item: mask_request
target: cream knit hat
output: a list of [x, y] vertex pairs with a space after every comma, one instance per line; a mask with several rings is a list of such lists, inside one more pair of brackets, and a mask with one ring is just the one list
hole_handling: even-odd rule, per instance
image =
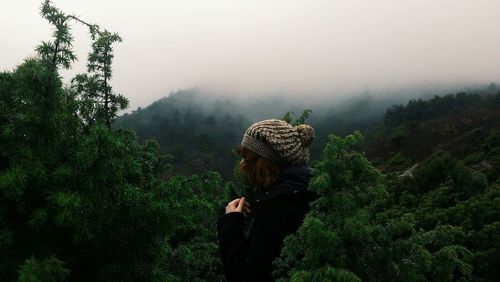
[[292, 126], [284, 121], [276, 119], [270, 119], [257, 122], [250, 126], [246, 131], [242, 140], [241, 145], [246, 148], [267, 159], [279, 164], [302, 166], [306, 165], [309, 160], [309, 153], [307, 148], [310, 146], [314, 139], [315, 132], [311, 126], [303, 124], [296, 126]]

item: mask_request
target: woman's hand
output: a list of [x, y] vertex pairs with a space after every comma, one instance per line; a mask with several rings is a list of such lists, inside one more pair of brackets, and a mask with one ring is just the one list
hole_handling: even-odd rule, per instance
[[226, 214], [232, 212], [240, 212], [244, 214], [244, 216], [248, 216], [246, 215], [251, 212], [250, 208], [249, 207], [250, 205], [247, 201], [246, 203], [245, 197], [241, 197], [243, 198], [238, 198], [228, 203], [228, 204], [225, 209], [226, 213]]

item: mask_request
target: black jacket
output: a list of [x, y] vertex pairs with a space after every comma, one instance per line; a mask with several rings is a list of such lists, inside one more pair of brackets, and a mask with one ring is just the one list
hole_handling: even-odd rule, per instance
[[271, 273], [273, 269], [272, 262], [279, 254], [285, 237], [290, 234], [296, 232], [302, 223], [304, 216], [309, 210], [309, 201], [316, 199], [315, 194], [308, 191], [308, 183], [312, 174], [311, 169], [306, 167], [289, 167], [282, 171], [275, 182], [270, 188], [268, 192], [257, 194], [255, 202], [250, 207], [255, 217], [247, 239], [245, 238], [244, 229], [244, 215], [239, 212], [232, 212], [224, 215], [218, 220], [217, 225], [219, 248], [226, 275], [228, 281], [272, 281]]

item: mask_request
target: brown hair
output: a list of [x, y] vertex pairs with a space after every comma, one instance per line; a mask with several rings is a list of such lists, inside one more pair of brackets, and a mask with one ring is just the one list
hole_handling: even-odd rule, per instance
[[280, 166], [264, 158], [250, 150], [244, 147], [240, 147], [235, 150], [242, 158], [238, 166], [238, 175], [242, 177], [249, 182], [249, 184], [253, 187], [255, 191], [263, 191], [267, 190], [274, 181], [281, 169]]

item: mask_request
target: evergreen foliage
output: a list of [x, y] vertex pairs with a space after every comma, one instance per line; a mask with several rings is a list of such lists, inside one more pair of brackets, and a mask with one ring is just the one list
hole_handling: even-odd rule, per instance
[[79, 114], [87, 126], [91, 126], [95, 123], [105, 123], [109, 130], [111, 126], [111, 120], [116, 117], [118, 111], [127, 108], [128, 104], [128, 100], [123, 96], [114, 92], [110, 83], [112, 76], [112, 61], [114, 57], [112, 44], [123, 41], [117, 33], [112, 33], [106, 30], [101, 31], [99, 26], [95, 25], [89, 24], [75, 17], [74, 18], [80, 22], [88, 26], [92, 42], [92, 51], [88, 54], [87, 73], [76, 75], [72, 82], [72, 88], [81, 99]]
[[88, 24], [93, 41], [88, 60], [88, 72], [78, 76], [71, 88], [64, 88], [58, 73], [59, 68], [68, 68], [73, 60], [69, 19], [83, 20], [60, 12], [48, 0], [42, 4], [42, 14], [55, 28], [54, 41], [44, 42], [38, 49], [39, 57], [28, 59], [12, 72], [5, 72], [0, 75], [0, 254], [0, 281], [153, 281], [208, 281], [221, 280], [221, 267], [217, 254], [216, 239], [213, 230], [217, 216], [216, 209], [226, 201], [220, 177], [215, 172], [189, 178], [175, 177], [167, 181], [162, 180], [168, 158], [162, 154], [159, 146], [154, 140], [141, 145], [131, 130], [111, 129], [109, 125], [119, 109], [126, 107], [126, 99], [114, 93], [109, 83], [111, 78], [112, 44], [119, 41], [119, 36]]
[[357, 132], [343, 139], [332, 135], [325, 147], [322, 158], [316, 165], [315, 175], [310, 188], [322, 196], [312, 204], [311, 210], [297, 233], [286, 238], [280, 259], [275, 261], [276, 277], [283, 281], [364, 281], [444, 281], [467, 280], [493, 281], [499, 274], [497, 269], [500, 215], [498, 211], [500, 197], [498, 179], [490, 183], [482, 173], [475, 173], [445, 152], [438, 152], [419, 165], [412, 177], [400, 177], [393, 175], [383, 178], [363, 155], [353, 150], [362, 140], [362, 136]]
[[311, 109], [304, 109], [302, 113], [298, 118], [295, 118], [294, 113], [290, 111], [285, 114], [282, 119], [284, 121], [292, 125], [293, 126], [297, 126], [301, 124], [305, 124], [305, 120], [308, 119], [312, 111]]

